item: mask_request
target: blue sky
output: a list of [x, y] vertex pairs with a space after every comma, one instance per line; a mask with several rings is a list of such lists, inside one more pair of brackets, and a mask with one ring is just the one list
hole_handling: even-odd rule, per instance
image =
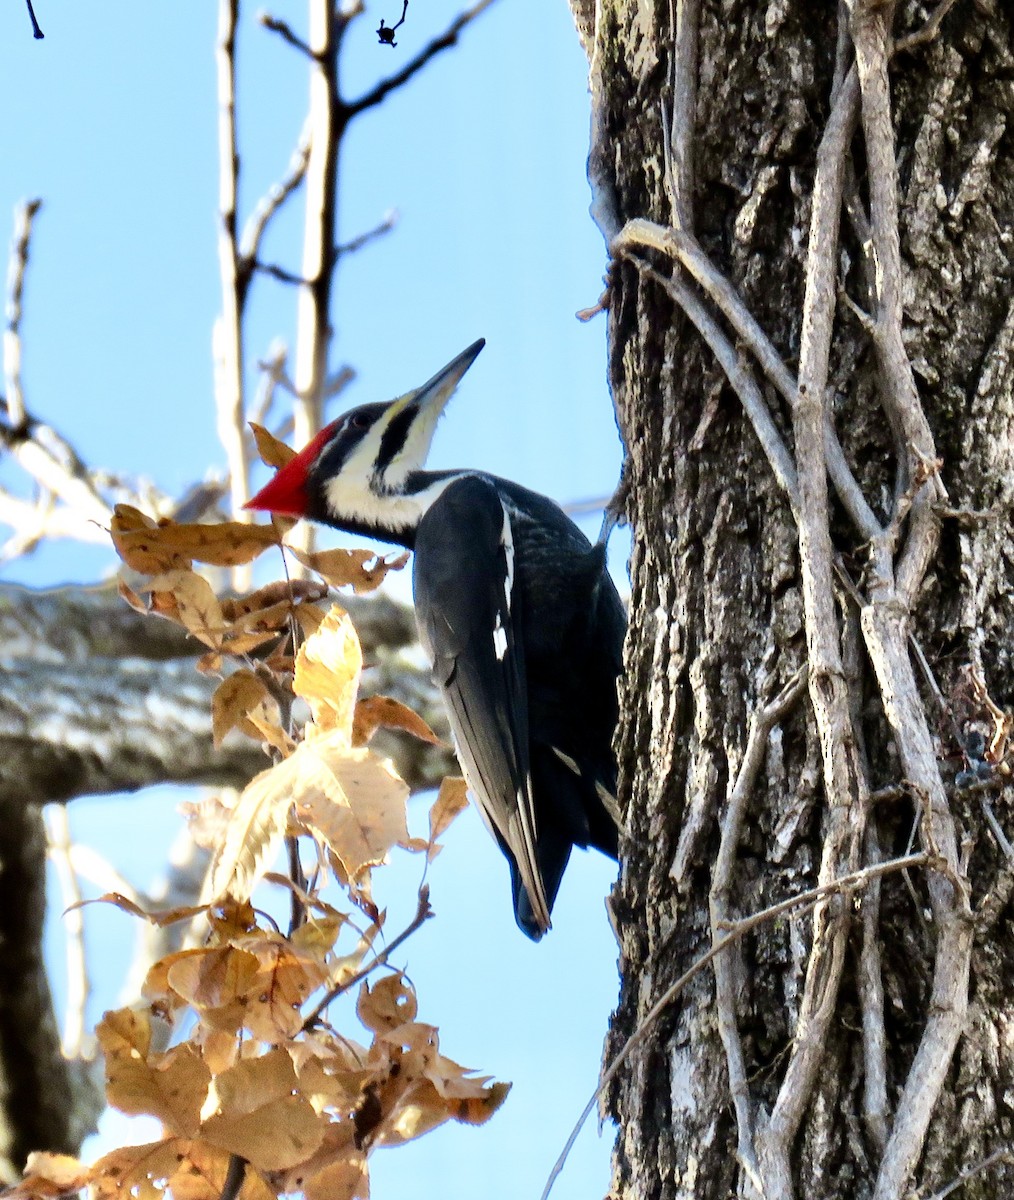
[[[598, 299], [605, 265], [604, 247], [587, 214], [585, 63], [564, 4], [538, 0], [500, 0], [405, 89], [354, 122], [341, 163], [339, 240], [355, 237], [396, 207], [401, 215], [394, 233], [341, 263], [335, 292], [333, 366], [347, 361], [358, 373], [342, 404], [389, 398], [421, 382], [479, 335], [488, 341], [438, 432], [432, 466], [480, 465], [566, 502], [611, 492], [621, 456], [605, 381], [604, 320], [580, 325], [573, 313]], [[15, 0], [0, 10], [0, 70], [8, 115], [0, 164], [0, 224], [20, 197], [41, 196], [25, 300], [24, 382], [29, 410], [56, 425], [90, 463], [149, 477], [177, 493], [221, 463], [212, 403], [211, 325], [219, 306], [216, 253], [215, 6], [207, 1], [154, 4], [109, 0], [98, 8], [56, 0], [35, 0], [45, 41], [34, 41], [23, 4]], [[374, 1197], [535, 1197], [594, 1084], [607, 1020], [616, 995], [616, 951], [602, 903], [616, 869], [598, 855], [575, 854], [546, 940], [533, 946], [514, 928], [505, 863], [471, 812], [454, 827], [430, 878], [437, 915], [405, 949], [424, 1019], [440, 1025], [446, 1054], [516, 1084], [505, 1108], [484, 1130], [448, 1126], [403, 1149], [373, 1156]], [[305, 81], [298, 55], [255, 25], [253, 5], [241, 31], [239, 99], [243, 213], [284, 170], [305, 109]], [[143, 887], [154, 877], [177, 823], [176, 794], [159, 788], [143, 795], [76, 802], [73, 827]], [[373, 29], [398, 18], [400, 3], [382, 0], [353, 25], [344, 57], [344, 87], [352, 97], [404, 63], [459, 11], [445, 0], [412, 0], [395, 49], [378, 45]], [[126, 916], [87, 914], [98, 1011], [115, 1002], [135, 932]], [[56, 543], [4, 572], [35, 586], [97, 581], [113, 564], [106, 552]], [[294, 293], [272, 282], [256, 283], [248, 339], [251, 372], [274, 338], [294, 339]], [[554, 1195], [583, 1199], [607, 1191], [610, 1136], [599, 1139], [587, 1129]], [[419, 866], [405, 855], [386, 871], [393, 931], [412, 916]], [[299, 199], [268, 239], [266, 258], [298, 264]], [[274, 12], [300, 28], [304, 5], [280, 1]]]

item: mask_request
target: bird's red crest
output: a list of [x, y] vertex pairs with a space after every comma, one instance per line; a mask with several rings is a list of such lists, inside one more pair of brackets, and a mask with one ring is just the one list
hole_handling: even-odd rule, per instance
[[298, 453], [254, 496], [243, 507], [297, 517], [304, 516], [309, 508], [309, 497], [307, 491], [307, 480], [310, 469], [317, 458], [333, 435], [337, 422], [333, 422], [322, 430]]

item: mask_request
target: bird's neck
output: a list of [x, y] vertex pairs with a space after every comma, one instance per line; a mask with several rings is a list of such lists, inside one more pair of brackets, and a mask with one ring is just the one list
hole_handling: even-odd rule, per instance
[[383, 478], [370, 480], [359, 487], [353, 488], [339, 478], [324, 486], [324, 510], [316, 519], [349, 533], [359, 534], [412, 549], [418, 527], [425, 513], [451, 483], [470, 473], [466, 471], [432, 471], [416, 470], [409, 472], [396, 488], [385, 487]]

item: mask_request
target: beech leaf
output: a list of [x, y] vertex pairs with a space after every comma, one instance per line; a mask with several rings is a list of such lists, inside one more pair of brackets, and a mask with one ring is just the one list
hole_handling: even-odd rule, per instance
[[265, 685], [253, 672], [243, 669], [236, 672], [225, 679], [216, 690], [212, 699], [212, 722], [214, 747], [219, 748], [228, 732], [236, 726], [240, 719], [249, 715], [269, 694]]
[[351, 586], [358, 595], [376, 590], [389, 572], [403, 569], [410, 556], [407, 552], [386, 556], [379, 556], [373, 551], [361, 550], [332, 549], [315, 552], [307, 552], [291, 546], [286, 547], [302, 565], [322, 576], [333, 587]]
[[259, 878], [271, 866], [284, 838], [289, 809], [293, 799], [292, 790], [300, 771], [296, 753], [283, 762], [258, 774], [245, 788], [230, 816], [223, 841], [213, 861], [209, 879], [210, 895], [217, 900], [228, 896], [240, 901], [248, 899]]
[[392, 697], [379, 694], [359, 700], [356, 705], [352, 736], [353, 745], [366, 745], [379, 727], [403, 730], [423, 741], [435, 746], [443, 746], [443, 742], [420, 716], [407, 706]]
[[105, 1054], [107, 1098], [110, 1104], [130, 1115], [151, 1114], [176, 1134], [191, 1135], [198, 1129], [200, 1110], [207, 1092], [211, 1076], [196, 1047], [186, 1043], [161, 1054], [149, 1055], [151, 1034], [149, 1018], [130, 1009], [107, 1013], [95, 1032]]
[[348, 745], [351, 741], [356, 699], [362, 667], [362, 651], [349, 615], [338, 605], [333, 605], [315, 632], [303, 643], [296, 657], [293, 691], [309, 703], [314, 722], [321, 729], [342, 731]]
[[276, 437], [263, 426], [254, 422], [248, 422], [254, 437], [259, 457], [267, 466], [277, 469], [283, 467], [295, 457], [297, 452]]

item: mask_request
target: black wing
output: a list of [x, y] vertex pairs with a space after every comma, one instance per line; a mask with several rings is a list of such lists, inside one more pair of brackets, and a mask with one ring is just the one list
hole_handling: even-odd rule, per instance
[[536, 937], [550, 928], [549, 906], [538, 858], [538, 835], [530, 771], [527, 689], [519, 610], [521, 589], [515, 586], [514, 545], [510, 519], [493, 484], [479, 476], [466, 476], [451, 483], [424, 515], [416, 534], [413, 582], [419, 633], [446, 705], [462, 766], [482, 812], [510, 859], [528, 898]]

